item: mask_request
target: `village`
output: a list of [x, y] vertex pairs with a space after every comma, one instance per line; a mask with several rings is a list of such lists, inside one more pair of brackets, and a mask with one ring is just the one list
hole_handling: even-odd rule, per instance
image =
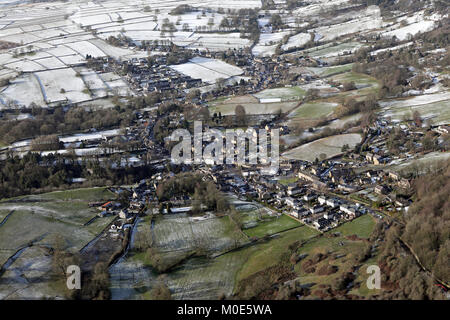
[[[449, 13], [439, 3], [412, 9], [399, 4], [370, 5], [365, 1], [338, 0], [305, 2], [262, 0], [231, 1], [223, 6], [215, 1], [190, 0], [185, 3], [76, 0], [70, 3], [25, 2], [10, 10], [0, 5], [0, 164], [0, 284], [9, 284], [0, 297], [31, 296], [23, 270], [36, 256], [49, 274], [55, 260], [67, 254], [80, 261], [87, 278], [102, 269], [105, 291], [84, 293], [88, 296], [118, 299], [153, 298], [155, 288], [177, 299], [264, 298], [292, 291], [283, 298], [324, 297], [370, 297], [378, 293], [364, 291], [362, 262], [376, 261], [383, 244], [394, 239], [388, 228], [405, 228], [421, 207], [418, 184], [433, 183], [424, 177], [444, 175], [450, 154], [449, 71], [445, 32]], [[244, 144], [244, 162], [222, 162], [216, 157], [218, 152], [228, 153], [228, 146], [209, 152], [217, 133], [235, 133], [234, 152]], [[182, 153], [201, 157], [201, 161], [179, 162], [172, 154], [177, 141], [172, 135], [179, 130], [194, 139]], [[422, 265], [415, 253], [423, 247], [408, 248], [412, 240], [395, 236], [403, 253], [411, 253], [421, 269], [431, 274], [443, 271]], [[251, 142], [267, 138], [268, 144], [252, 154]], [[412, 225], [428, 232], [438, 224], [434, 221]], [[196, 124], [201, 123], [202, 143], [196, 144]], [[48, 286], [40, 297], [53, 296], [58, 289]], [[434, 248], [434, 260], [443, 260]], [[266, 283], [274, 284], [271, 288], [259, 289]], [[345, 278], [346, 284], [333, 283]]]

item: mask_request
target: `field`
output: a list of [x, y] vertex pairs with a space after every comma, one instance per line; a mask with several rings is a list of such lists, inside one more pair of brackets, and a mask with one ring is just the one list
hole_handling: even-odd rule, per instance
[[302, 47], [311, 40], [311, 34], [307, 33], [300, 33], [290, 37], [287, 43], [281, 46], [282, 51], [283, 50], [288, 50], [296, 48], [300, 48]]
[[283, 87], [285, 88], [280, 88], [266, 89], [253, 95], [257, 98], [262, 102], [266, 99], [279, 99], [282, 101], [299, 100], [305, 96], [306, 90], [299, 87]]
[[[49, 103], [68, 100], [70, 102], [75, 103], [90, 100], [91, 96], [84, 92], [87, 88], [81, 77], [76, 77], [75, 71], [71, 68], [60, 69], [35, 73], [35, 75], [41, 85], [45, 99]], [[65, 79], [65, 81], [61, 83], [60, 79]]]
[[[325, 26], [314, 29], [314, 32], [319, 35], [321, 41], [330, 41], [342, 36], [359, 32], [364, 31], [376, 29], [382, 27], [383, 23], [380, 13], [380, 9], [375, 6], [367, 9], [367, 16], [363, 17], [359, 17], [355, 19], [342, 23], [330, 25]], [[377, 8], [374, 10], [373, 8]]]
[[350, 82], [354, 82], [357, 88], [359, 89], [367, 87], [372, 87], [377, 88], [378, 86], [378, 81], [375, 79], [371, 77], [364, 74], [357, 73], [351, 72], [346, 72], [348, 73], [344, 73], [331, 77], [332, 80], [335, 81], [342, 83]]
[[153, 231], [153, 235], [156, 247], [163, 252], [184, 251], [194, 250], [196, 246], [201, 246], [209, 251], [214, 252], [225, 250], [240, 242], [245, 240], [241, 234], [236, 234], [232, 224], [228, 217], [220, 218], [216, 218], [212, 217], [203, 219], [196, 221], [192, 218], [179, 215], [173, 215], [175, 216], [165, 217], [156, 221]]
[[374, 218], [369, 215], [364, 215], [360, 217], [344, 224], [333, 230], [333, 232], [340, 232], [343, 236], [347, 236], [356, 235], [361, 238], [369, 238], [372, 231], [376, 223]]
[[314, 120], [330, 116], [338, 105], [336, 103], [320, 102], [309, 102], [301, 105], [291, 113], [289, 115], [290, 120]]
[[261, 103], [254, 97], [246, 95], [248, 96], [241, 96], [235, 97], [228, 99], [221, 99], [217, 101], [212, 101], [210, 104], [210, 112], [220, 112], [224, 115], [234, 115], [236, 106], [240, 104], [245, 108], [246, 114], [251, 115], [275, 114], [281, 111], [284, 113], [293, 109], [298, 103], [297, 101], [289, 102]]
[[48, 276], [51, 269], [51, 256], [47, 251], [62, 239], [62, 244], [70, 251], [78, 251], [92, 240], [111, 222], [114, 217], [93, 219], [90, 224], [86, 225], [98, 212], [95, 208], [89, 208], [87, 204], [91, 201], [107, 200], [116, 196], [104, 188], [92, 188], [90, 189], [80, 189], [7, 199], [0, 201], [0, 217], [2, 221], [0, 228], [0, 265], [4, 267], [5, 271], [0, 280], [1, 291], [0, 298], [13, 298], [17, 299], [32, 298], [57, 297], [60, 292], [54, 290], [52, 281]]
[[304, 50], [298, 53], [301, 55], [305, 54], [309, 55], [314, 58], [318, 59], [319, 58], [327, 58], [336, 57], [343, 54], [348, 53], [354, 52], [364, 46], [360, 43], [356, 42], [345, 42], [337, 45], [328, 45], [318, 46], [311, 49]]
[[405, 161], [406, 162], [391, 164], [390, 169], [394, 171], [403, 173], [405, 174], [417, 172], [423, 174], [421, 173], [426, 173], [426, 168], [440, 168], [441, 164], [450, 158], [450, 152], [432, 152], [418, 158]]
[[247, 248], [239, 250], [241, 254], [248, 257], [248, 259], [245, 264], [243, 264], [237, 275], [238, 282], [239, 281], [255, 273], [274, 265], [279, 261], [281, 257], [286, 251], [289, 245], [297, 241], [305, 240], [318, 235], [318, 232], [306, 226], [302, 226], [300, 227], [283, 233], [279, 236], [274, 238], [268, 242], [260, 244]]
[[324, 67], [320, 68], [316, 67], [311, 67], [307, 68], [308, 70], [321, 77], [327, 77], [333, 75], [351, 71], [352, 69], [353, 64], [349, 64], [336, 66], [328, 67]]
[[348, 144], [350, 148], [355, 147], [362, 139], [360, 134], [345, 134], [341, 135], [333, 136], [321, 139], [308, 143], [284, 153], [282, 156], [288, 159], [292, 159], [303, 160], [307, 161], [314, 162], [316, 158], [321, 159], [321, 155], [324, 154], [326, 159], [336, 156], [342, 153], [341, 149], [343, 145]]
[[275, 48], [276, 50], [277, 43], [281, 41], [285, 35], [289, 34], [289, 32], [283, 31], [282, 32], [270, 33], [263, 33], [260, 35], [259, 42], [253, 47], [252, 52], [254, 55], [259, 56], [269, 56], [275, 53]]
[[413, 114], [416, 110], [425, 119], [432, 119], [434, 125], [446, 124], [450, 123], [450, 91], [445, 91], [445, 92], [433, 94], [418, 96], [412, 98], [382, 102], [380, 104], [382, 108], [382, 115], [385, 117], [391, 117], [392, 120], [401, 121], [405, 119], [412, 119]]
[[227, 79], [231, 77], [241, 75], [243, 72], [243, 70], [239, 68], [216, 59], [211, 59], [199, 57], [195, 57], [188, 62], [184, 64], [177, 65], [171, 66], [171, 68], [181, 73], [189, 76], [195, 79], [200, 79], [204, 82], [212, 84], [217, 82], [218, 79]]
[[244, 230], [245, 234], [246, 234], [250, 237], [256, 237], [260, 238], [268, 235], [272, 235], [293, 228], [301, 226], [301, 223], [283, 214], [283, 215], [262, 222], [258, 222], [257, 226]]

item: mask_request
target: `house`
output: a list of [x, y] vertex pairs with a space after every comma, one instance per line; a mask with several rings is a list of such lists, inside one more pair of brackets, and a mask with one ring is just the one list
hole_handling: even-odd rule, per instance
[[389, 193], [389, 189], [385, 186], [383, 185], [377, 185], [374, 189], [375, 193], [382, 195], [385, 195]]
[[316, 206], [309, 208], [309, 209], [312, 214], [316, 214], [324, 211], [324, 208], [322, 206], [316, 205]]
[[325, 219], [332, 219], [334, 218], [334, 214], [330, 212], [325, 212], [323, 216]]
[[326, 204], [327, 199], [323, 196], [319, 196], [318, 199], [318, 203], [319, 201], [320, 205], [322, 205]]
[[122, 219], [127, 219], [128, 215], [128, 212], [125, 210], [121, 210], [119, 213], [119, 217]]
[[391, 171], [389, 172], [388, 173], [389, 178], [390, 178], [396, 181], [400, 180], [401, 178], [399, 174], [395, 172]]
[[345, 205], [341, 205], [340, 207], [340, 211], [352, 217], [356, 217], [357, 213], [356, 209], [351, 207], [349, 207]]
[[338, 206], [339, 204], [338, 200], [334, 199], [327, 199], [326, 204], [328, 206], [332, 208], [334, 208]]
[[312, 192], [310, 192], [306, 193], [303, 197], [303, 200], [308, 201], [314, 201], [312, 200], [316, 199], [316, 195]]
[[450, 126], [446, 125], [442, 125], [435, 129], [435, 131], [441, 134], [446, 134], [450, 133]]
[[106, 217], [108, 214], [108, 212], [106, 211], [102, 211], [96, 215], [99, 217]]
[[398, 182], [398, 186], [401, 188], [405, 189], [409, 189], [411, 188], [411, 184], [409, 180], [404, 178], [403, 178]]
[[302, 189], [298, 187], [294, 187], [292, 188], [288, 187], [287, 194], [291, 196], [294, 195], [296, 195], [302, 192]]
[[299, 201], [291, 197], [287, 197], [286, 199], [285, 197], [285, 204], [291, 207], [294, 207], [298, 202]]
[[330, 171], [328, 175], [334, 183], [338, 183], [342, 181], [346, 181], [350, 179], [354, 176], [354, 173], [352, 169], [350, 168], [341, 168], [339, 169], [335, 169]]
[[346, 192], [351, 193], [358, 191], [358, 187], [352, 185], [346, 184], [339, 184], [338, 187], [338, 189], [342, 190]]
[[322, 217], [315, 221], [314, 221], [313, 225], [318, 229], [323, 229], [330, 225], [331, 221]]
[[98, 209], [102, 211], [107, 210], [111, 210], [113, 207], [113, 203], [110, 201], [108, 201], [98, 208]]

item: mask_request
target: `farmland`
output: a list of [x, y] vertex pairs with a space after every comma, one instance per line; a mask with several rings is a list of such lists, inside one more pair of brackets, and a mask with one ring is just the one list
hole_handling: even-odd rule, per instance
[[326, 117], [331, 115], [336, 107], [337, 107], [337, 103], [319, 102], [308, 102], [310, 103], [305, 103], [301, 105], [290, 114], [289, 118], [293, 120], [305, 120], [318, 119], [322, 117]]
[[295, 220], [285, 215], [280, 215], [282, 216], [272, 218], [265, 221], [259, 222], [256, 226], [245, 230], [245, 233], [250, 237], [263, 237], [267, 235], [272, 235], [292, 228], [299, 227], [301, 224]]
[[449, 123], [450, 119], [450, 93], [446, 90], [445, 92], [419, 96], [411, 98], [393, 101], [383, 102], [380, 103], [383, 108], [381, 112], [384, 117], [389, 117], [397, 121], [401, 121], [405, 119], [412, 119], [413, 113], [417, 111], [420, 115], [426, 119], [431, 119], [436, 125]]
[[255, 97], [251, 96], [242, 96], [240, 97], [235, 97], [228, 99], [210, 103], [211, 105], [210, 110], [213, 112], [220, 112], [224, 115], [234, 115], [235, 109], [237, 105], [242, 105], [248, 115], [277, 114], [280, 110], [284, 113], [293, 109], [298, 103], [294, 101], [292, 102], [283, 102], [261, 103]]
[[325, 159], [333, 157], [338, 155], [342, 153], [341, 149], [344, 145], [348, 144], [351, 149], [356, 145], [361, 142], [361, 134], [342, 134], [344, 135], [333, 136], [321, 139], [308, 143], [284, 153], [283, 156], [289, 159], [305, 160], [307, 161], [314, 162], [316, 158], [320, 159], [323, 154]]
[[240, 68], [230, 65], [220, 60], [197, 57], [192, 59], [188, 63], [172, 66], [173, 69], [179, 72], [189, 76], [195, 79], [201, 79], [203, 82], [212, 84], [217, 82], [218, 79], [227, 79], [234, 76], [240, 75], [244, 72]]
[[[87, 207], [89, 201], [107, 200], [115, 196], [104, 188], [95, 188], [93, 189], [77, 189], [69, 191], [55, 192], [45, 194], [8, 199], [0, 201], [0, 217], [4, 219], [0, 229], [0, 240], [1, 246], [0, 263], [5, 269], [3, 276], [0, 280], [0, 284], [4, 290], [0, 291], [0, 298], [39, 298], [57, 296], [61, 293], [52, 287], [53, 283], [49, 276], [51, 268], [51, 257], [48, 253], [48, 248], [54, 247], [61, 237], [65, 246], [71, 251], [78, 251], [93, 239], [111, 222], [113, 218], [94, 219], [91, 223], [87, 224], [97, 213], [95, 209]], [[41, 281], [34, 283], [28, 283], [23, 279], [35, 277], [39, 277]], [[9, 263], [5, 264], [9, 258]]]
[[253, 95], [258, 99], [262, 100], [269, 99], [267, 100], [274, 99], [278, 99], [282, 101], [297, 100], [299, 100], [305, 96], [306, 92], [307, 91], [299, 87], [286, 87], [284, 88], [279, 88], [267, 89], [257, 93]]

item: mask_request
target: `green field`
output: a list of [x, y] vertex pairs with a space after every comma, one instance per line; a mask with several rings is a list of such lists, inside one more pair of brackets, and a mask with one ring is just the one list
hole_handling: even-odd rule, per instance
[[271, 218], [269, 221], [259, 222], [257, 226], [249, 229], [244, 230], [245, 234], [246, 234], [250, 237], [259, 237], [257, 238], [263, 237], [266, 235], [270, 235], [284, 231], [293, 228], [298, 227], [302, 225], [301, 223], [283, 214], [277, 218]]
[[241, 254], [248, 257], [248, 259], [239, 272], [237, 276], [238, 281], [243, 279], [251, 275], [274, 265], [278, 263], [282, 255], [285, 254], [289, 245], [297, 241], [306, 240], [319, 234], [319, 232], [307, 226], [302, 226], [283, 233], [279, 236], [265, 243], [259, 244], [245, 249], [239, 250]]
[[370, 235], [376, 223], [375, 219], [369, 215], [364, 215], [357, 218], [352, 221], [346, 223], [333, 230], [335, 232], [340, 232], [344, 236], [356, 235], [361, 238], [369, 238]]
[[293, 177], [291, 178], [279, 179], [278, 182], [279, 183], [283, 185], [287, 185], [286, 186], [293, 183], [297, 182], [300, 179], [297, 177]]
[[[355, 258], [360, 251], [368, 245], [365, 241], [353, 241], [345, 238], [345, 236], [355, 234], [362, 238], [368, 238], [375, 226], [375, 222], [373, 218], [369, 216], [363, 216], [356, 219], [328, 232], [323, 237], [318, 237], [301, 246], [297, 253], [308, 256], [294, 267], [302, 284], [313, 284], [311, 288], [312, 292], [320, 288], [321, 284], [329, 285], [335, 279], [343, 276], [343, 274], [350, 271], [359, 262], [355, 262]], [[375, 252], [375, 256], [364, 262], [356, 273], [355, 288], [350, 291], [350, 293], [364, 297], [380, 293], [375, 290], [369, 290], [365, 284], [368, 276], [366, 269], [369, 264], [376, 264], [377, 258]], [[315, 265], [316, 272], [308, 273], [303, 269], [303, 264], [317, 253], [326, 255], [325, 259]], [[332, 274], [318, 274], [319, 269], [332, 265], [337, 267], [337, 272]], [[330, 237], [329, 235], [338, 233], [339, 231], [341, 236], [336, 236]]]

